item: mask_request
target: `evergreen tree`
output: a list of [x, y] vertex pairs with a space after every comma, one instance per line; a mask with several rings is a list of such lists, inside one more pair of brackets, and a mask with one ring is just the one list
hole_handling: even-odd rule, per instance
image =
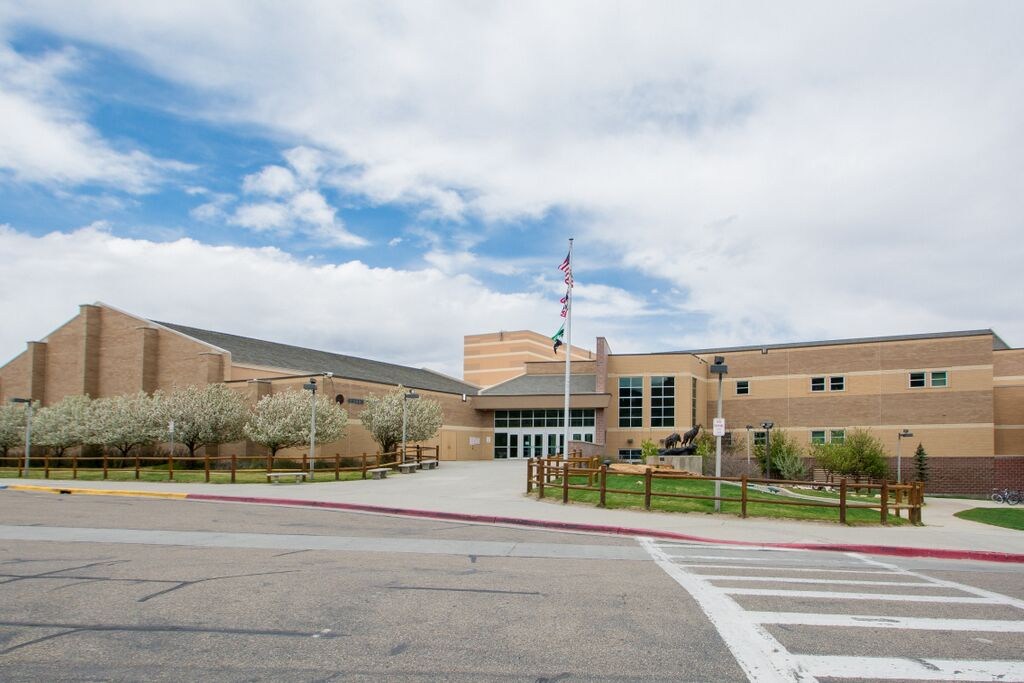
[[928, 467], [927, 454], [922, 444], [919, 443], [914, 455], [914, 463], [918, 480], [924, 482], [928, 481]]

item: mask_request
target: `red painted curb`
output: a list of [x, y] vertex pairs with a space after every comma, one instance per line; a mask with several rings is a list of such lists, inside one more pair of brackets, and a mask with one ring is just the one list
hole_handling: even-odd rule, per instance
[[213, 502], [226, 502], [320, 508], [397, 515], [411, 517], [510, 525], [570, 531], [578, 531], [626, 536], [639, 536], [751, 547], [795, 549], [859, 553], [905, 557], [926, 557], [943, 559], [974, 560], [1008, 563], [1024, 563], [1024, 554], [963, 550], [874, 545], [798, 543], [769, 543], [715, 539], [664, 531], [614, 526], [446, 512], [360, 504], [304, 500], [200, 494], [188, 494], [186, 499]]

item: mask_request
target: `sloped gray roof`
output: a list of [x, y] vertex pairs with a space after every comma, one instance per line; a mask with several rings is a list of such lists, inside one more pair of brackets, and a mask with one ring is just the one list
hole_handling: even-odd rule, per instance
[[298, 374], [330, 372], [338, 377], [396, 385], [400, 384], [406, 387], [447, 393], [475, 395], [479, 391], [478, 387], [427, 369], [418, 369], [395, 364], [261, 340], [225, 333], [194, 328], [167, 322], [151, 321], [157, 324], [230, 352], [233, 362], [293, 370]]
[[[525, 374], [511, 379], [481, 391], [480, 395], [492, 396], [517, 395], [560, 395], [564, 393], [565, 383], [564, 375]], [[570, 393], [577, 394], [596, 393], [596, 376], [592, 374], [584, 375], [577, 375], [573, 374], [570, 381]]]

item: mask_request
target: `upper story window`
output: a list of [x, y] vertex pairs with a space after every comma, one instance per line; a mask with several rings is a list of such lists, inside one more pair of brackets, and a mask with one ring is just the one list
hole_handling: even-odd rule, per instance
[[811, 377], [810, 382], [810, 388], [811, 392], [825, 392], [826, 388], [830, 391], [845, 391], [845, 376], [821, 376], [819, 377]]
[[738, 380], [736, 384], [736, 395], [749, 395], [749, 380]]
[[827, 443], [840, 444], [844, 443], [845, 439], [845, 430], [839, 429], [826, 430], [822, 429], [820, 430], [811, 430], [810, 435], [810, 441], [812, 445], [823, 445]]
[[765, 445], [766, 441], [766, 431], [753, 431], [753, 445], [756, 446], [761, 445], [761, 446]]
[[948, 371], [913, 371], [909, 373], [909, 388], [915, 388], [933, 387], [940, 388], [948, 386]]
[[619, 427], [642, 427], [642, 399], [643, 377], [619, 377]]
[[670, 376], [656, 376], [651, 378], [651, 427], [673, 427], [675, 423], [674, 416], [675, 400], [675, 387], [674, 378]]

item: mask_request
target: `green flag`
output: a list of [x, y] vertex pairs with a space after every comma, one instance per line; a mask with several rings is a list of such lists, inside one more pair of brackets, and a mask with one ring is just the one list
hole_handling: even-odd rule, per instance
[[565, 328], [564, 323], [560, 328], [551, 338], [553, 342], [553, 351], [557, 354], [558, 349], [563, 343], [562, 339], [564, 335]]

